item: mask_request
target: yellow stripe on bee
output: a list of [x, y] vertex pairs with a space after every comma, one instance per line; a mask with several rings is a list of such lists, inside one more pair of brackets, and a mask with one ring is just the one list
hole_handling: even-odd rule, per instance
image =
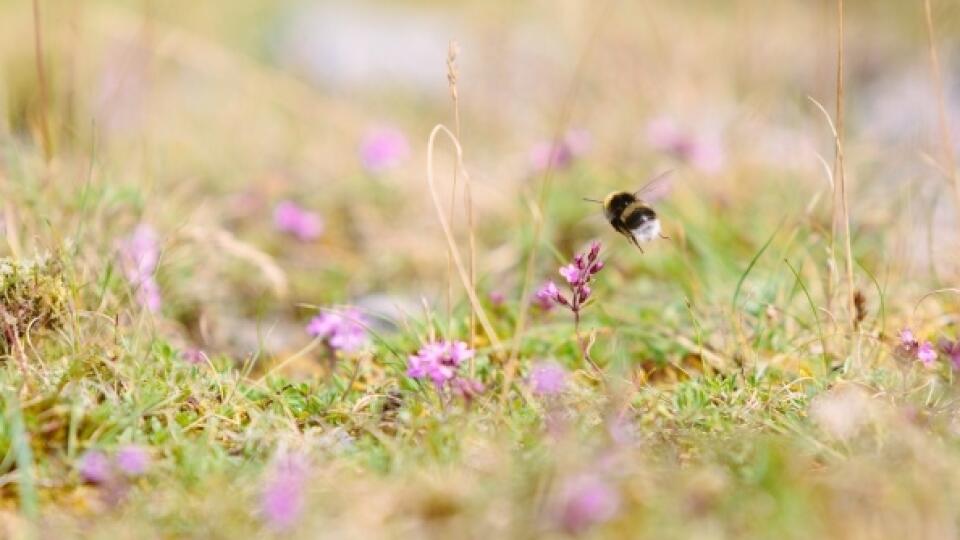
[[622, 216], [625, 218], [634, 212], [638, 210], [648, 208], [648, 205], [643, 202], [639, 200], [629, 204], [622, 213]]

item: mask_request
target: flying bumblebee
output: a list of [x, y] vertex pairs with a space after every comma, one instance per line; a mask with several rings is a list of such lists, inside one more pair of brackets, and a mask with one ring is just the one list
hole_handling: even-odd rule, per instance
[[611, 193], [602, 201], [594, 199], [584, 199], [591, 202], [602, 204], [605, 217], [616, 231], [623, 235], [643, 253], [642, 243], [649, 242], [658, 236], [665, 239], [669, 238], [662, 234], [661, 224], [656, 213], [650, 205], [668, 194], [671, 188], [670, 176], [673, 171], [667, 171], [650, 180], [646, 185], [636, 192], [616, 191]]

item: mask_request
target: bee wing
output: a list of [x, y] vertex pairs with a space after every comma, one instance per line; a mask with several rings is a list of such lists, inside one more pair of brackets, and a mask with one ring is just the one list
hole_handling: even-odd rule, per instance
[[672, 179], [673, 170], [669, 170], [658, 175], [652, 179], [638, 191], [633, 194], [647, 203], [652, 203], [664, 198], [672, 191], [673, 184]]

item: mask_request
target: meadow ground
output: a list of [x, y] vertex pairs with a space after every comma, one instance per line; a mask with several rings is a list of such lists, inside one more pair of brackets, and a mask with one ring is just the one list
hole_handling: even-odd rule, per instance
[[[0, 534], [12, 538], [956, 538], [960, 533], [960, 426], [955, 379], [960, 368], [957, 317], [960, 91], [960, 4], [946, 0], [843, 2], [495, 0], [354, 2], [34, 0], [0, 3]], [[667, 236], [636, 249], [612, 229], [589, 198], [636, 188], [668, 169], [674, 190], [655, 205]]]

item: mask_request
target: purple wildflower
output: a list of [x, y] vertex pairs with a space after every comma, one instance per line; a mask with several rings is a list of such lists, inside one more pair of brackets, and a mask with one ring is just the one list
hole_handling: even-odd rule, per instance
[[96, 484], [103, 484], [109, 481], [112, 475], [110, 462], [105, 454], [98, 450], [90, 450], [82, 456], [79, 466], [79, 471], [85, 482]]
[[363, 167], [370, 172], [382, 172], [396, 167], [408, 158], [410, 154], [410, 148], [406, 137], [402, 131], [394, 127], [385, 126], [371, 129], [367, 132], [360, 144], [360, 157]]
[[580, 312], [584, 304], [592, 294], [592, 290], [589, 284], [592, 279], [605, 266], [599, 259], [601, 244], [598, 240], [591, 244], [589, 251], [575, 256], [573, 262], [560, 268], [559, 273], [567, 282], [571, 288], [572, 296], [569, 300], [557, 291], [554, 299], [558, 303], [564, 305], [573, 312], [577, 323], [579, 323]]
[[926, 366], [929, 367], [933, 365], [937, 358], [937, 353], [932, 343], [928, 341], [925, 341], [918, 347], [916, 355], [918, 360]]
[[471, 401], [480, 395], [485, 391], [485, 387], [482, 382], [476, 379], [461, 377], [456, 377], [451, 382], [451, 386], [454, 392], [462, 397], [466, 401]]
[[569, 284], [574, 285], [578, 283], [581, 279], [581, 269], [576, 266], [575, 262], [570, 264], [559, 269], [559, 272], [563, 278], [564, 277]]
[[120, 241], [119, 245], [120, 265], [125, 278], [136, 291], [136, 297], [139, 303], [151, 312], [159, 312], [162, 303], [159, 288], [155, 278], [155, 274], [159, 261], [160, 253], [158, 237], [153, 228], [145, 224], [139, 224], [130, 235]]
[[502, 307], [505, 304], [506, 298], [505, 294], [501, 291], [491, 291], [488, 295], [489, 300], [492, 306], [496, 308]]
[[672, 117], [659, 117], [650, 121], [647, 126], [647, 138], [650, 146], [657, 150], [664, 152], [690, 164], [706, 173], [717, 173], [721, 170], [725, 161], [721, 144], [717, 136], [710, 134], [693, 134], [681, 128]]
[[146, 449], [141, 446], [135, 445], [126, 445], [117, 450], [115, 458], [116, 464], [119, 469], [128, 476], [139, 476], [145, 473], [149, 467], [150, 463], [150, 456]]
[[341, 313], [325, 312], [311, 319], [307, 326], [307, 333], [313, 336], [324, 340], [331, 349], [347, 352], [357, 351], [367, 343], [366, 322], [365, 316], [358, 310], [354, 308], [348, 308]]
[[530, 164], [534, 171], [540, 172], [549, 168], [564, 169], [570, 167], [577, 158], [587, 153], [592, 146], [592, 138], [588, 131], [581, 129], [569, 130], [559, 141], [543, 141], [536, 144], [531, 148], [529, 155]]
[[941, 339], [938, 343], [939, 348], [947, 357], [949, 359], [954, 370], [960, 370], [960, 340], [954, 341], [946, 339]]
[[306, 461], [302, 456], [294, 455], [284, 455], [277, 458], [264, 484], [260, 502], [261, 515], [270, 527], [276, 530], [287, 530], [294, 526], [303, 514], [305, 507], [305, 489], [308, 471]]
[[533, 365], [529, 375], [529, 379], [533, 393], [542, 396], [549, 396], [556, 395], [564, 391], [566, 384], [566, 372], [562, 366], [553, 361], [543, 361]]
[[543, 171], [550, 167], [557, 169], [564, 169], [570, 166], [574, 162], [574, 157], [568, 146], [562, 141], [556, 144], [549, 142], [541, 142], [534, 145], [530, 151], [529, 158], [532, 168], [536, 171]]
[[900, 333], [900, 340], [902, 346], [910, 346], [908, 347], [916, 346], [917, 341], [911, 329], [907, 328], [903, 328]]
[[207, 356], [205, 352], [199, 348], [195, 347], [191, 347], [181, 352], [181, 358], [186, 362], [193, 365], [200, 365], [205, 363], [207, 359]]
[[467, 401], [471, 400], [483, 392], [485, 388], [481, 382], [463, 377], [459, 373], [459, 369], [464, 362], [474, 356], [474, 351], [465, 343], [461, 341], [437, 341], [424, 344], [416, 355], [409, 356], [407, 375], [416, 379], [430, 379], [438, 390], [447, 387]]
[[558, 523], [563, 530], [571, 534], [579, 534], [594, 526], [605, 522], [614, 517], [620, 507], [620, 499], [617, 492], [601, 479], [593, 475], [582, 475], [568, 481], [561, 490], [559, 508]]
[[906, 361], [919, 361], [929, 368], [937, 359], [937, 353], [931, 342], [927, 341], [920, 343], [911, 329], [905, 327], [899, 334], [900, 341], [895, 350], [896, 357]]
[[556, 304], [561, 302], [562, 296], [556, 284], [552, 281], [548, 281], [542, 285], [535, 295], [538, 306], [544, 311], [550, 311]]
[[322, 220], [318, 214], [306, 210], [289, 200], [284, 200], [277, 204], [274, 213], [274, 224], [279, 231], [289, 234], [302, 241], [314, 240], [321, 235], [324, 227]]
[[475, 354], [463, 341], [441, 341], [426, 344], [419, 350], [417, 355], [409, 356], [408, 376], [415, 378], [430, 378], [436, 386], [440, 387], [454, 379], [461, 364]]

